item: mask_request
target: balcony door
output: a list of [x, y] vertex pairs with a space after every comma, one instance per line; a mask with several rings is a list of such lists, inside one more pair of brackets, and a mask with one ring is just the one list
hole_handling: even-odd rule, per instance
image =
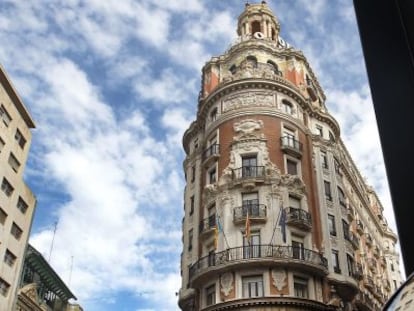
[[243, 238], [243, 257], [244, 259], [251, 258], [256, 258], [260, 257], [260, 232], [252, 232], [250, 236], [250, 240], [249, 242], [245, 236]]
[[250, 218], [251, 217], [255, 217], [259, 216], [259, 202], [258, 195], [257, 191], [252, 193], [243, 193], [242, 196], [242, 207], [243, 217], [246, 217], [248, 212]]
[[303, 241], [296, 240], [292, 240], [292, 250], [293, 258], [296, 259], [304, 260], [305, 258], [304, 249], [304, 245]]
[[257, 155], [252, 155], [254, 156], [246, 156], [242, 157], [242, 177], [256, 177], [257, 175]]

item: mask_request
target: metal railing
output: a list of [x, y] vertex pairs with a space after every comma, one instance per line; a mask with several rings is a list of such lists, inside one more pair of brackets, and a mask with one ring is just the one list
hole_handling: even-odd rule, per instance
[[287, 222], [295, 222], [295, 223], [299, 222], [304, 224], [308, 226], [311, 226], [312, 224], [311, 215], [307, 211], [297, 208], [290, 207], [287, 214]]
[[247, 212], [249, 214], [249, 218], [266, 218], [267, 214], [266, 205], [257, 203], [253, 203], [251, 204], [246, 204], [239, 207], [234, 208], [233, 213], [233, 219], [234, 221], [238, 221], [245, 220], [247, 216]]
[[237, 168], [232, 170], [232, 175], [233, 179], [237, 179], [250, 178], [264, 177], [265, 175], [265, 167], [263, 166], [242, 166], [244, 167]]
[[232, 248], [213, 254], [211, 254], [201, 258], [190, 267], [189, 272], [190, 278], [192, 278], [201, 271], [212, 266], [217, 267], [228, 264], [232, 262], [256, 260], [262, 258], [268, 260], [276, 260], [280, 259], [285, 261], [290, 260], [319, 266], [327, 271], [328, 263], [327, 259], [317, 252], [299, 247], [275, 245], [251, 245], [249, 246], [243, 246]]
[[206, 218], [201, 221], [200, 220], [199, 227], [199, 232], [200, 234], [204, 232], [212, 229], [215, 228], [216, 224], [216, 219], [215, 215], [212, 215]]
[[303, 146], [303, 144], [298, 140], [291, 136], [285, 136], [281, 137], [281, 144], [283, 148], [287, 147], [296, 151], [301, 152], [302, 152]]
[[220, 145], [218, 144], [212, 144], [204, 150], [202, 155], [203, 159], [206, 159], [210, 157], [211, 156], [215, 155], [219, 155], [220, 149]]

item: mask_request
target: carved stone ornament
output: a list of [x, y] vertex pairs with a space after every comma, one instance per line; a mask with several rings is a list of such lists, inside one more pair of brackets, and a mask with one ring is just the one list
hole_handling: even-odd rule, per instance
[[37, 285], [36, 283], [31, 283], [26, 285], [19, 291], [22, 293], [23, 293], [34, 302], [38, 303]]
[[216, 198], [215, 197], [218, 191], [217, 186], [216, 184], [209, 184], [205, 186], [203, 191], [203, 195], [207, 203], [208, 202], [212, 200]]
[[221, 292], [225, 295], [223, 296], [228, 296], [232, 290], [233, 288], [233, 274], [230, 272], [226, 272], [228, 273], [224, 273], [221, 277], [220, 284], [221, 282]]
[[223, 101], [223, 112], [228, 112], [226, 111], [234, 110], [247, 107], [275, 107], [275, 103], [274, 98], [272, 92], [249, 92], [245, 93], [239, 93], [234, 96], [230, 97]]
[[262, 137], [255, 133], [253, 132], [258, 131], [263, 128], [263, 121], [259, 120], [247, 119], [241, 121], [234, 124], [234, 130], [237, 134], [237, 139], [239, 140], [245, 138], [243, 139], [250, 138], [255, 138]]
[[304, 194], [306, 194], [306, 188], [304, 183], [300, 177], [296, 175], [282, 175], [282, 177], [281, 184], [287, 187], [288, 188], [290, 192], [295, 193], [299, 195]]
[[287, 285], [285, 281], [286, 279], [286, 274], [285, 270], [281, 269], [273, 269], [272, 272], [273, 285], [280, 291]]

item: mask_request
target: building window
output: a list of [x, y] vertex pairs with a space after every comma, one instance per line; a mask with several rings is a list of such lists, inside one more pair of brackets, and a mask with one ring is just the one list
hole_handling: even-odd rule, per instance
[[333, 142], [335, 141], [335, 138], [332, 132], [330, 130], [329, 133], [329, 140]]
[[285, 113], [292, 115], [293, 113], [293, 106], [289, 101], [285, 100], [283, 100], [282, 103], [282, 111]]
[[323, 137], [323, 127], [319, 125], [316, 125], [316, 134], [321, 137]]
[[336, 236], [337, 233], [336, 232], [335, 218], [334, 215], [332, 215], [328, 214], [328, 226], [330, 235], [335, 236]]
[[214, 164], [214, 167], [208, 171], [208, 183], [211, 184], [216, 182], [216, 168]]
[[258, 232], [251, 232], [249, 242], [246, 237], [245, 235], [243, 238], [243, 258], [256, 258], [260, 257], [261, 252], [260, 245], [260, 232], [256, 231]]
[[262, 297], [264, 296], [263, 287], [263, 276], [261, 275], [257, 275], [259, 276], [254, 276], [242, 277], [243, 297], [245, 298]]
[[346, 202], [345, 195], [343, 191], [340, 187], [337, 187], [338, 192], [338, 196], [339, 202], [341, 206], [346, 208]]
[[257, 157], [256, 155], [251, 155], [253, 156], [246, 156], [242, 157], [242, 177], [256, 177], [258, 176]]
[[12, 119], [11, 118], [7, 111], [3, 105], [1, 105], [0, 108], [0, 117], [3, 121], [6, 126], [8, 126], [10, 123]]
[[278, 65], [272, 61], [270, 60], [268, 60], [267, 63], [272, 69], [272, 70], [274, 73], [275, 74], [281, 76], [282, 76], [281, 70], [280, 72], [278, 66]]
[[347, 254], [346, 253], [347, 258], [347, 262], [348, 272], [349, 276], [353, 276], [354, 272], [354, 260], [351, 255]]
[[335, 171], [338, 175], [342, 175], [340, 171], [340, 166], [339, 162], [335, 157], [334, 159], [334, 163]]
[[305, 257], [304, 245], [303, 241], [293, 240], [292, 241], [292, 254], [294, 259], [298, 259], [303, 260]]
[[230, 73], [233, 75], [236, 73], [237, 69], [236, 65], [233, 64], [229, 69]]
[[344, 220], [342, 220], [343, 230], [344, 234], [344, 238], [347, 240], [350, 240], [350, 233], [349, 224]]
[[247, 64], [251, 65], [251, 67], [256, 68], [257, 68], [258, 64], [257, 59], [255, 56], [248, 55], [250, 56], [246, 56], [248, 57], [246, 58]]
[[322, 151], [320, 152], [321, 160], [321, 164], [324, 169], [328, 169], [329, 165], [328, 167], [328, 160], [326, 152]]
[[9, 197], [11, 196], [14, 190], [14, 189], [10, 183], [8, 182], [6, 178], [3, 178], [3, 180], [1, 186], [1, 190]]
[[1, 278], [0, 279], [0, 294], [4, 295], [2, 296], [7, 296], [10, 286], [10, 284], [6, 282], [6, 281]]
[[20, 166], [20, 162], [17, 159], [13, 154], [14, 153], [10, 153], [9, 157], [8, 162], [12, 169], [16, 172], [18, 172]]
[[193, 242], [193, 229], [190, 229], [188, 233], [188, 251], [191, 251], [192, 250]]
[[194, 150], [198, 149], [199, 145], [198, 138], [195, 138], [193, 143], [194, 147]]
[[17, 204], [17, 208], [24, 214], [25, 214], [28, 208], [28, 204], [19, 196]]
[[286, 160], [287, 174], [294, 175], [298, 175], [298, 164], [297, 162], [293, 160], [288, 159]]
[[325, 196], [326, 200], [332, 201], [332, 199], [331, 186], [329, 181], [324, 180], [324, 186]]
[[0, 207], [0, 222], [3, 226], [5, 222], [7, 217], [7, 213]]
[[209, 251], [208, 256], [208, 266], [214, 266], [215, 264], [215, 252], [216, 251], [213, 250]]
[[304, 278], [296, 276], [294, 276], [294, 295], [297, 297], [304, 298], [308, 298], [308, 280]]
[[334, 272], [339, 273], [341, 273], [339, 262], [339, 254], [337, 250], [332, 250], [332, 260]]
[[216, 107], [210, 112], [210, 121], [213, 122], [217, 120], [218, 110]]
[[23, 232], [21, 228], [15, 223], [13, 222], [11, 229], [11, 234], [18, 240], [20, 239]]
[[393, 263], [391, 263], [391, 271], [395, 271]]
[[11, 252], [7, 249], [6, 250], [4, 258], [4, 262], [11, 267], [13, 266], [15, 262], [17, 257]]
[[259, 216], [259, 202], [258, 195], [257, 191], [252, 193], [243, 193], [242, 196], [242, 212], [244, 217], [246, 217], [248, 212], [249, 216], [250, 217]]
[[216, 303], [216, 289], [215, 284], [212, 285], [206, 288], [206, 306], [208, 306], [212, 305]]
[[4, 143], [3, 139], [0, 138], [0, 153], [5, 145], [5, 141]]
[[255, 34], [257, 32], [261, 32], [261, 26], [259, 21], [253, 21], [251, 24], [252, 34]]
[[195, 200], [194, 196], [191, 196], [190, 199], [190, 210], [189, 214], [192, 215], [194, 211], [195, 204]]
[[17, 128], [15, 135], [15, 139], [21, 148], [23, 149], [26, 143], [26, 140], [20, 131]]
[[191, 169], [191, 182], [193, 183], [195, 180], [195, 173], [196, 169], [195, 166], [192, 166]]

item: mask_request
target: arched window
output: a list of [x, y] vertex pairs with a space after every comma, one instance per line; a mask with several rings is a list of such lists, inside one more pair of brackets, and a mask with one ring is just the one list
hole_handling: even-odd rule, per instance
[[233, 64], [229, 69], [229, 71], [232, 72], [230, 73], [234, 75], [235, 74], [237, 69], [236, 65]]
[[338, 192], [338, 196], [339, 202], [341, 206], [346, 207], [346, 200], [345, 195], [343, 191], [340, 187], [337, 187]]
[[252, 64], [253, 68], [257, 68], [257, 58], [254, 56], [249, 55], [250, 56], [247, 56], [246, 60], [248, 61], [246, 62]]
[[261, 32], [261, 26], [259, 21], [255, 21], [251, 23], [251, 28], [252, 32], [251, 32], [253, 36], [256, 32]]
[[267, 63], [270, 67], [271, 65], [271, 67], [273, 71], [276, 75], [280, 75], [281, 77], [281, 72], [280, 72], [277, 64], [270, 60], [268, 60]]
[[275, 28], [272, 28], [271, 33], [272, 40], [274, 40], [275, 42], [276, 38], [276, 33], [274, 29]]

